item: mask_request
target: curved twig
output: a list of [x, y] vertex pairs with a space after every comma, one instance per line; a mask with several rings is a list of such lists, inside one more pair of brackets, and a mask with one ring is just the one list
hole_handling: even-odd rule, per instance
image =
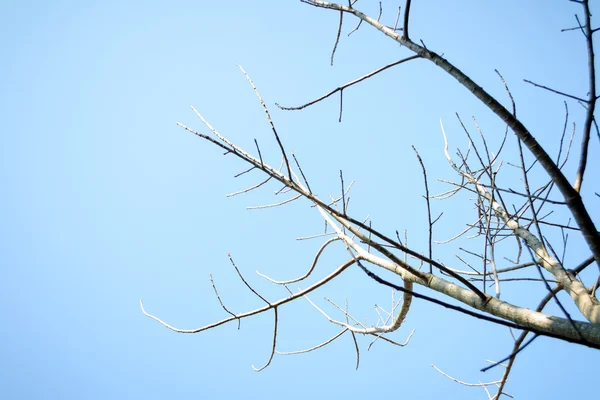
[[314, 258], [310, 268], [305, 274], [298, 278], [293, 279], [285, 281], [278, 281], [271, 278], [257, 271], [256, 272], [258, 275], [268, 280], [273, 283], [280, 285], [285, 285], [297, 282], [303, 280], [309, 276], [313, 271], [317, 263], [320, 256], [326, 247], [330, 244], [338, 240], [342, 240], [338, 237], [333, 237], [326, 241], [321, 247], [318, 251]]
[[[600, 236], [597, 232], [595, 225], [583, 203], [581, 196], [572, 186], [560, 169], [520, 120], [518, 119], [499, 102], [458, 68], [436, 53], [410, 40], [407, 31], [400, 34], [382, 24], [371, 17], [351, 7], [340, 4], [317, 0], [301, 0], [305, 3], [322, 8], [347, 12], [366, 22], [415, 53], [417, 55], [430, 61], [445, 71], [467, 89], [495, 114], [507, 124], [510, 128], [528, 148], [536, 159], [543, 167], [555, 183], [563, 195], [568, 207], [581, 230], [584, 237], [595, 258], [596, 262], [600, 268]], [[405, 11], [405, 16], [409, 13]]]
[[272, 348], [269, 359], [265, 365], [259, 368], [254, 367], [252, 364], [252, 368], [257, 372], [259, 372], [263, 370], [270, 365], [270, 364], [273, 359], [276, 349], [277, 330], [278, 324], [278, 311], [277, 307], [273, 307], [274, 313], [274, 326], [273, 341]]
[[143, 305], [143, 301], [140, 299], [140, 306], [143, 313], [148, 317], [156, 321], [167, 328], [176, 332], [183, 333], [198, 333], [225, 324], [234, 320], [238, 320], [262, 313], [271, 309], [292, 301], [309, 293], [322, 286], [333, 279], [361, 258], [353, 258], [343, 264], [327, 276], [309, 287], [294, 294], [286, 298], [281, 299], [266, 306], [233, 316], [195, 329], [180, 329], [172, 326], [155, 316], [147, 312], [146, 311]]
[[293, 355], [307, 353], [318, 349], [325, 346], [338, 338], [348, 331], [348, 329], [343, 329], [343, 330], [335, 335], [329, 339], [317, 345], [310, 348], [296, 351], [284, 352], [276, 351], [277, 354], [282, 355]]
[[[292, 181], [292, 171], [286, 153], [279, 136], [272, 121], [270, 114], [258, 90], [249, 76], [239, 63], [238, 67], [243, 73], [252, 87], [259, 100], [268, 120], [268, 121], [273, 132], [280, 149], [285, 162], [288, 174], [288, 178]], [[262, 165], [262, 159], [261, 162]]]

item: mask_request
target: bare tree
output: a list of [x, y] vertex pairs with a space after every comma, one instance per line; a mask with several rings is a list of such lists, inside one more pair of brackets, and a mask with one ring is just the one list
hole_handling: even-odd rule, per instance
[[[294, 354], [316, 350], [347, 334], [354, 338], [358, 364], [359, 347], [355, 335], [365, 335], [400, 346], [408, 345], [412, 332], [403, 343], [390, 339], [388, 334], [400, 329], [414, 300], [425, 301], [520, 332], [506, 358], [492, 363], [486, 369], [502, 364], [504, 371], [497, 381], [470, 384], [453, 378], [438, 369], [440, 373], [463, 385], [483, 387], [491, 398], [500, 399], [517, 355], [538, 337], [544, 336], [600, 350], [600, 304], [597, 298], [600, 273], [582, 274], [600, 266], [600, 235], [582, 197], [582, 185], [597, 185], [586, 170], [592, 136], [600, 136], [595, 117], [596, 94], [593, 34], [600, 28], [592, 28], [589, 0], [570, 0], [582, 6], [574, 28], [582, 32], [588, 51], [589, 90], [586, 96], [566, 93], [529, 81], [532, 85], [581, 104], [587, 109], [578, 151], [572, 151], [576, 128], [570, 125], [567, 104], [565, 100], [565, 119], [558, 154], [549, 155], [517, 116], [517, 106], [506, 82], [497, 70], [498, 82], [504, 85], [508, 107], [491, 95], [453, 64], [409, 35], [411, 1], [407, 0], [390, 26], [381, 22], [381, 3], [378, 17], [368, 15], [355, 8], [357, 0], [342, 4], [315, 0], [300, 0], [308, 5], [339, 12], [339, 23], [331, 58], [332, 63], [340, 39], [345, 15], [354, 18], [357, 24], [350, 34], [364, 25], [370, 25], [401, 45], [411, 54], [341, 86], [307, 103], [295, 107], [276, 105], [282, 110], [303, 110], [339, 93], [339, 117], [341, 122], [343, 108], [342, 95], [345, 89], [363, 82], [387, 69], [419, 59], [430, 61], [462, 85], [507, 126], [499, 148], [492, 148], [475, 119], [471, 130], [458, 114], [458, 122], [469, 143], [468, 147], [451, 154], [448, 136], [440, 120], [440, 139], [444, 149], [443, 154], [457, 179], [446, 182], [449, 190], [438, 194], [430, 193], [426, 166], [417, 150], [413, 148], [423, 174], [429, 236], [428, 244], [410, 248], [397, 231], [392, 234], [381, 231], [366, 218], [355, 217], [348, 212], [351, 186], [339, 171], [340, 186], [337, 198], [323, 199], [314, 194], [296, 155], [286, 149], [259, 92], [246, 72], [240, 67], [258, 97], [280, 151], [281, 163], [278, 168], [266, 162], [257, 141], [252, 153], [241, 148], [219, 133], [196, 109], [192, 108], [208, 130], [207, 134], [178, 123], [185, 129], [246, 163], [248, 167], [238, 175], [255, 170], [265, 174], [265, 179], [248, 188], [228, 195], [235, 196], [263, 188], [267, 184], [278, 183], [278, 194], [289, 193], [288, 199], [256, 208], [278, 207], [304, 198], [325, 221], [325, 232], [304, 239], [324, 240], [307, 272], [298, 278], [281, 281], [259, 274], [271, 283], [285, 287], [289, 295], [275, 301], [267, 299], [246, 280], [230, 255], [230, 262], [245, 286], [264, 303], [263, 307], [240, 313], [233, 312], [225, 305], [211, 276], [214, 293], [228, 317], [200, 328], [188, 330], [173, 327], [142, 309], [145, 314], [176, 332], [196, 333], [266, 312], [273, 313], [274, 323], [271, 353], [265, 365], [255, 369], [259, 371], [267, 367], [277, 353], [278, 317], [281, 306], [304, 298], [330, 322], [341, 327], [338, 334], [311, 348], [282, 354]], [[403, 294], [390, 310], [377, 309], [381, 318], [377, 324], [369, 326], [348, 311], [348, 305], [340, 306], [330, 301], [341, 317], [331, 316], [308, 297], [311, 292], [331, 282], [351, 266], [359, 267], [370, 278]], [[473, 199], [476, 212], [452, 238], [434, 242], [433, 228], [444, 219], [432, 213], [431, 200]], [[535, 311], [500, 297], [503, 282], [524, 281], [546, 289]], [[348, 257], [322, 278], [296, 291], [291, 284], [301, 284], [312, 275], [323, 253], [333, 244], [342, 245]], [[566, 265], [564, 253], [568, 239], [581, 241], [589, 251], [581, 256], [579, 264]], [[455, 259], [435, 260], [432, 246], [452, 242], [457, 248]], [[518, 170], [520, 179], [503, 183], [504, 166]], [[569, 161], [577, 163], [576, 175], [570, 179], [562, 170]], [[381, 277], [380, 269], [390, 271], [402, 280], [400, 285]], [[545, 314], [544, 307], [553, 301], [560, 311], [557, 315]], [[598, 204], [599, 193], [595, 188], [587, 202]], [[573, 317], [568, 310], [574, 305], [581, 317]], [[532, 171], [545, 170], [545, 179], [541, 180]], [[554, 211], [565, 219], [551, 219]], [[487, 294], [488, 285], [494, 286], [494, 294]]]

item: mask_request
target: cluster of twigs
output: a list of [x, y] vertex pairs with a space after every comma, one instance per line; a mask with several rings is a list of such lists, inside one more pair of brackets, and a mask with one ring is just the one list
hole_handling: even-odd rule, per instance
[[[402, 27], [397, 27], [403, 12], [399, 9], [393, 27], [380, 22], [381, 12], [376, 20], [354, 8], [355, 1], [347, 4], [302, 0], [309, 5], [339, 11], [340, 17], [331, 63], [340, 39], [344, 13], [358, 18], [359, 24], [350, 34], [356, 31], [364, 21], [416, 54], [385, 66], [341, 86], [303, 105], [292, 107], [277, 106], [284, 110], [300, 110], [318, 103], [340, 92], [340, 122], [342, 115], [342, 93], [346, 88], [366, 80], [387, 69], [415, 59], [430, 60], [467, 88], [507, 125], [500, 147], [492, 151], [477, 121], [473, 120], [479, 139], [475, 138], [457, 114], [457, 119], [470, 143], [466, 152], [457, 151], [456, 160], [450, 155], [446, 132], [441, 124], [445, 158], [460, 180], [446, 181], [452, 188], [441, 194], [430, 194], [426, 166], [417, 150], [413, 148], [423, 172], [429, 231], [427, 256], [401, 242], [397, 231], [395, 239], [379, 231], [367, 220], [354, 219], [348, 211], [350, 185], [346, 186], [340, 170], [340, 196], [327, 202], [314, 194], [296, 156], [286, 150], [271, 118], [269, 110], [251, 79], [240, 67], [258, 97], [281, 153], [281, 165], [276, 169], [265, 162], [256, 138], [256, 155], [250, 154], [219, 133], [192, 107], [211, 134], [205, 134], [178, 123], [183, 128], [245, 162], [250, 167], [237, 176], [256, 169], [267, 175], [266, 180], [227, 196], [243, 194], [259, 188], [271, 180], [283, 184], [278, 193], [293, 192], [287, 200], [254, 208], [278, 207], [304, 198], [320, 213], [331, 232], [302, 239], [329, 237], [317, 252], [307, 272], [298, 278], [280, 281], [259, 273], [261, 277], [288, 290], [290, 296], [274, 301], [268, 300], [248, 283], [230, 256], [230, 261], [244, 285], [266, 304], [262, 307], [242, 313], [234, 313], [224, 305], [211, 275], [211, 282], [218, 301], [229, 316], [220, 321], [194, 329], [179, 329], [146, 312], [141, 304], [144, 313], [175, 332], [196, 333], [266, 312], [273, 312], [274, 326], [271, 352], [265, 365], [254, 370], [260, 371], [270, 364], [276, 354], [295, 354], [317, 350], [349, 332], [355, 346], [358, 368], [360, 357], [356, 334], [373, 336], [373, 342], [380, 339], [399, 346], [408, 345], [412, 332], [403, 344], [386, 336], [401, 328], [414, 299], [422, 299], [471, 316], [521, 331], [510, 354], [503, 360], [491, 363], [485, 370], [501, 364], [505, 369], [500, 380], [486, 383], [470, 384], [451, 378], [459, 383], [485, 388], [489, 398], [500, 398], [517, 354], [538, 337], [545, 336], [600, 349], [600, 304], [595, 296], [600, 276], [588, 288], [579, 274], [590, 265], [600, 265], [600, 236], [582, 201], [580, 193], [586, 167], [592, 128], [598, 130], [594, 116], [596, 98], [593, 40], [588, 1], [575, 1], [583, 6], [585, 18], [583, 24], [577, 19], [578, 27], [584, 34], [589, 53], [590, 89], [587, 100], [528, 81], [534, 85], [583, 103], [587, 110], [578, 168], [574, 184], [570, 184], [562, 171], [571, 153], [575, 129], [567, 140], [569, 113], [565, 101], [565, 121], [559, 153], [554, 159], [547, 154], [517, 117], [516, 105], [508, 86], [497, 70], [512, 104], [510, 111], [453, 65], [423, 44], [416, 44], [409, 36], [410, 0], [405, 3]], [[333, 318], [307, 297], [310, 293], [331, 281], [355, 264], [373, 279], [403, 293], [402, 301], [394, 301], [391, 310], [385, 311], [376, 325], [368, 326], [350, 314], [347, 302], [344, 308], [328, 300], [343, 316], [342, 320]], [[278, 315], [279, 307], [303, 297], [329, 321], [342, 329], [336, 335], [308, 349], [290, 352], [277, 352]], [[443, 214], [433, 218], [431, 200], [444, 200], [464, 192], [474, 197], [477, 218], [453, 237], [442, 241], [433, 241], [433, 228]], [[539, 281], [548, 292], [534, 311], [500, 300], [502, 283], [516, 280]], [[497, 181], [503, 164], [499, 156], [510, 138], [511, 131], [516, 137], [518, 164], [512, 164], [522, 175], [523, 189], [502, 187]], [[342, 244], [349, 257], [329, 274], [302, 289], [292, 290], [289, 285], [303, 282], [313, 274], [322, 254], [333, 244]], [[433, 258], [433, 245], [452, 242], [466, 237], [483, 239], [480, 249], [459, 248], [464, 253], [455, 257], [469, 269], [452, 268]], [[574, 268], [565, 267], [565, 250], [569, 231], [579, 232], [587, 243], [590, 253]], [[553, 222], [544, 213], [550, 206], [569, 210], [576, 224]], [[568, 294], [586, 321], [576, 321], [556, 295], [562, 291]], [[515, 252], [511, 266], [499, 268], [505, 251], [500, 249], [507, 240], [513, 240]], [[548, 173], [548, 180], [534, 188], [530, 181], [530, 171], [538, 164]], [[548, 229], [559, 229], [563, 239], [561, 255], [552, 245], [543, 232]], [[402, 280], [401, 286], [381, 278], [371, 268], [382, 268], [397, 274]], [[445, 297], [458, 301], [463, 306], [416, 292], [415, 285], [430, 289]], [[549, 316], [541, 312], [551, 300], [561, 309], [562, 316]], [[528, 148], [536, 161], [529, 166], [526, 161], [524, 147]], [[564, 196], [563, 200], [552, 198], [555, 188]], [[529, 271], [526, 276], [512, 276], [513, 271]], [[494, 287], [494, 296], [487, 293], [488, 283]], [[488, 390], [489, 385], [498, 390], [493, 397]], [[480, 265], [475, 265], [469, 258], [475, 258]], [[420, 266], [412, 266], [412, 260], [416, 260]]]

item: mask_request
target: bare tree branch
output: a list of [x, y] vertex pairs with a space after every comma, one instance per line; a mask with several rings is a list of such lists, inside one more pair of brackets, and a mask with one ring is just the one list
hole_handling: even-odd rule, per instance
[[[600, 349], [600, 301], [596, 297], [600, 276], [579, 273], [595, 262], [600, 267], [600, 236], [580, 194], [588, 158], [592, 125], [600, 137], [595, 115], [595, 68], [589, 0], [574, 1], [584, 6], [585, 20], [582, 24], [577, 16], [578, 29], [583, 33], [588, 50], [589, 91], [587, 100], [526, 80], [527, 83], [577, 101], [586, 108], [582, 145], [574, 185], [570, 184], [562, 168], [566, 166], [575, 132], [575, 122], [569, 142], [564, 141], [569, 124], [569, 111], [565, 102], [565, 120], [557, 152], [551, 158], [517, 116], [517, 104], [503, 76], [495, 69], [508, 95], [511, 104], [505, 107], [469, 77], [444, 58], [426, 47], [422, 40], [409, 37], [410, 0], [405, 1], [403, 27], [398, 29], [401, 12], [399, 7], [394, 27], [381, 23], [382, 5], [376, 20], [354, 8], [355, 1], [350, 0], [347, 5], [315, 0], [301, 0], [309, 5], [334, 10], [340, 14], [336, 39], [331, 53], [331, 65], [339, 43], [345, 12], [359, 19], [354, 33], [364, 21], [415, 54], [385, 66], [345, 84], [312, 101], [296, 107], [277, 106], [282, 110], [302, 110], [340, 92], [339, 122], [343, 110], [343, 90], [411, 59], [427, 58], [467, 89], [505, 124], [500, 130], [505, 132], [496, 145], [473, 116], [473, 122], [479, 136], [471, 134], [456, 114], [469, 142], [466, 152], [457, 149], [456, 164], [448, 152], [448, 139], [441, 124], [445, 156], [450, 166], [461, 177], [455, 181], [439, 180], [451, 185], [451, 189], [438, 195], [430, 195], [427, 172], [421, 156], [413, 145], [423, 175], [429, 235], [427, 248], [408, 247], [406, 229], [404, 241], [381, 230], [368, 217], [358, 219], [349, 214], [349, 193], [354, 181], [347, 186], [340, 170], [341, 195], [324, 201], [313, 192], [294, 152], [292, 166], [268, 109], [253, 82], [240, 66], [262, 106], [281, 153], [281, 164], [278, 170], [266, 163], [256, 138], [256, 156], [247, 152], [215, 130], [193, 107], [196, 114], [210, 131], [207, 135], [180, 124], [182, 127], [246, 163], [246, 168], [237, 177], [255, 170], [267, 174], [266, 180], [228, 196], [246, 193], [273, 181], [277, 184], [271, 191], [278, 195], [290, 192], [290, 198], [268, 205], [248, 208], [277, 207], [302, 198], [324, 218], [325, 232], [297, 239], [324, 238], [307, 271], [296, 279], [277, 281], [258, 272], [255, 273], [274, 284], [283, 285], [290, 295], [273, 302], [248, 283], [229, 254], [230, 261], [242, 282], [256, 296], [267, 304], [246, 312], [235, 313], [224, 305], [211, 274], [212, 289], [228, 318], [195, 329], [179, 329], [146, 312], [140, 300], [141, 312], [177, 333], [197, 333], [236, 320], [239, 328], [242, 319], [272, 310], [274, 315], [273, 337], [268, 361], [257, 372], [272, 364], [275, 354], [298, 354], [321, 349], [349, 331], [356, 351], [356, 369], [361, 362], [357, 334], [373, 336], [368, 348], [380, 340], [402, 347], [410, 342], [412, 331], [404, 343], [398, 343], [386, 335], [401, 329], [414, 299], [420, 299], [493, 324], [522, 331], [508, 357], [483, 369], [488, 370], [499, 364], [506, 368], [500, 380], [484, 383], [465, 383], [437, 369], [441, 374], [463, 385], [483, 388], [491, 400], [489, 386], [497, 386], [493, 399], [510, 396], [503, 391], [517, 355], [540, 335]], [[345, 270], [356, 264], [366, 275], [380, 284], [392, 288], [392, 304], [389, 310], [375, 304], [376, 324], [370, 325], [359, 316], [349, 314], [348, 299], [344, 308], [324, 297], [344, 318], [335, 319], [309, 299], [308, 294], [337, 278]], [[303, 297], [330, 322], [341, 327], [341, 331], [313, 347], [290, 352], [277, 352], [279, 307]], [[433, 220], [430, 199], [458, 200], [458, 193], [473, 202], [473, 216], [451, 226], [460, 233], [436, 244], [455, 242], [462, 252], [454, 255], [465, 270], [454, 268], [452, 261], [433, 259], [433, 227], [443, 213]], [[324, 262], [323, 252], [338, 240], [351, 258], [326, 274], [325, 277], [293, 293], [287, 285], [313, 276], [318, 261]], [[542, 281], [548, 292], [535, 311], [510, 302], [510, 291], [501, 292], [500, 282], [529, 282], [528, 288], [540, 289]], [[590, 256], [572, 270], [573, 253], [566, 257], [567, 244], [570, 252], [582, 250], [572, 245], [567, 231], [574, 230], [580, 232], [589, 249], [583, 250], [581, 257]], [[554, 299], [564, 316], [541, 313], [550, 299]], [[571, 299], [587, 322], [571, 318], [569, 306], [562, 304]], [[383, 279], [375, 270], [382, 269], [394, 274], [394, 279]], [[505, 145], [513, 148], [504, 152], [513, 157], [512, 161], [499, 158]], [[531, 257], [531, 262], [520, 262], [524, 248]], [[432, 295], [421, 294], [416, 285], [436, 292]], [[516, 142], [506, 142], [509, 129], [515, 133]], [[558, 188], [565, 200], [552, 200]], [[515, 168], [523, 187], [514, 185]], [[484, 292], [495, 285], [495, 298]], [[396, 301], [395, 290], [402, 292], [402, 301]], [[564, 217], [567, 208], [577, 224], [572, 226], [571, 216]], [[500, 259], [513, 263], [501, 269]], [[539, 177], [540, 165], [548, 176]], [[506, 170], [513, 184], [505, 182]], [[569, 297], [557, 297], [563, 289]], [[525, 146], [532, 154], [524, 154]], [[429, 264], [429, 273], [422, 264]], [[526, 343], [527, 334], [534, 334]]]
[[588, 0], [582, 0], [585, 18], [585, 24], [583, 28], [588, 52], [588, 64], [589, 82], [586, 120], [584, 124], [582, 142], [580, 156], [580, 162], [573, 187], [576, 192], [580, 191], [587, 162], [592, 123], [594, 120], [594, 115], [597, 97], [596, 93], [595, 60], [593, 44], [593, 33], [591, 27], [591, 16]]
[[[415, 53], [419, 57], [427, 59], [445, 71], [467, 89], [494, 113], [507, 124], [510, 128], [524, 143], [554, 181], [561, 192], [582, 233], [600, 268], [600, 237], [591, 218], [586, 209], [580, 196], [550, 157], [519, 119], [515, 117], [494, 98], [464, 73], [438, 54], [410, 40], [406, 30], [401, 35], [380, 23], [371, 17], [355, 9], [339, 4], [317, 0], [300, 0], [303, 2], [317, 7], [347, 12], [366, 22]], [[409, 16], [407, 10], [405, 8], [405, 16]]]
[[419, 58], [419, 56], [412, 56], [397, 61], [389, 64], [385, 66], [371, 72], [361, 77], [347, 83], [341, 86], [314, 100], [302, 105], [293, 107], [284, 107], [277, 103], [275, 103], [277, 107], [283, 110], [300, 110], [310, 106], [319, 102], [325, 99], [338, 92], [340, 92], [347, 88], [351, 86], [367, 79], [387, 69], [411, 60]]
[[337, 47], [338, 46], [342, 28], [343, 20], [343, 15], [344, 13], [340, 11], [340, 19], [338, 29], [334, 46], [332, 51], [331, 58], [331, 66], [333, 66], [334, 62], [334, 57]]

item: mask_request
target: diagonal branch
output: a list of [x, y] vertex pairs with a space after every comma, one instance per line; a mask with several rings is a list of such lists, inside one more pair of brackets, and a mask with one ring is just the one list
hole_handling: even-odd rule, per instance
[[[249, 76], [239, 63], [238, 68], [242, 71], [255, 92], [258, 98], [265, 113], [271, 128], [273, 132], [280, 149], [285, 162], [288, 174], [288, 178], [292, 181], [292, 174], [290, 166], [287, 155], [282, 143], [273, 123], [269, 112], [258, 90]], [[262, 157], [261, 158], [261, 164], [263, 164]]]
[[588, 100], [583, 99], [579, 97], [568, 94], [548, 87], [546, 86], [535, 83], [527, 79], [523, 79], [523, 81], [532, 85], [536, 87], [541, 88], [554, 93], [579, 101], [583, 103], [588, 103]]
[[343, 90], [351, 86], [369, 78], [387, 69], [411, 60], [419, 58], [419, 56], [412, 56], [407, 58], [396, 61], [378, 69], [371, 72], [361, 77], [347, 83], [341, 86], [314, 100], [307, 103], [299, 106], [289, 107], [282, 106], [279, 104], [275, 102], [276, 106], [283, 110], [300, 110], [310, 106], [323, 100], [338, 92]]

